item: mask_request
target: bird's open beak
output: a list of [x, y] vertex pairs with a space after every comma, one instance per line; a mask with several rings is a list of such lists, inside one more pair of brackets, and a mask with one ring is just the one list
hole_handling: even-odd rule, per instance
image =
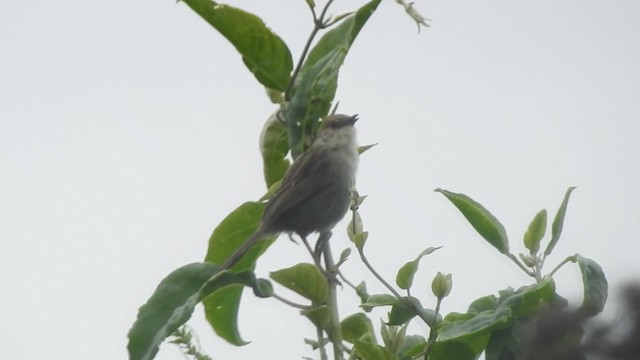
[[353, 125], [358, 119], [358, 114], [356, 114], [352, 116], [351, 117], [349, 120], [349, 124]]

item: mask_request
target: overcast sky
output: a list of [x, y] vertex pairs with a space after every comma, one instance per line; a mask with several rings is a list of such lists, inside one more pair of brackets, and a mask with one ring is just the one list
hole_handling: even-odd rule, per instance
[[[259, 198], [264, 191], [257, 143], [262, 124], [274, 108], [231, 45], [185, 5], [169, 1], [4, 1], [0, 5], [0, 284], [0, 357], [6, 359], [126, 359], [126, 334], [138, 311], [162, 278], [178, 266], [203, 259], [210, 233], [220, 220], [242, 202]], [[341, 112], [361, 115], [357, 124], [360, 144], [380, 143], [362, 157], [358, 180], [359, 192], [370, 195], [360, 211], [370, 235], [367, 250], [371, 262], [392, 282], [399, 267], [427, 246], [445, 246], [422, 261], [414, 294], [433, 307], [429, 284], [436, 271], [453, 273], [454, 288], [442, 311], [463, 311], [472, 300], [510, 286], [528, 285], [532, 281], [479, 237], [443, 196], [431, 190], [438, 187], [468, 194], [489, 208], [506, 225], [514, 251], [522, 251], [522, 233], [535, 213], [545, 207], [554, 215], [568, 186], [577, 186], [569, 206], [562, 238], [548, 262], [549, 267], [577, 252], [600, 263], [610, 281], [613, 298], [624, 282], [639, 277], [640, 155], [640, 4], [636, 1], [416, 1], [415, 6], [433, 22], [420, 32], [394, 1], [385, 0], [360, 34], [341, 71], [338, 94]], [[206, 351], [217, 359], [292, 359], [315, 355], [303, 343], [303, 337], [314, 337], [314, 330], [297, 312], [273, 300], [258, 300], [248, 293], [241, 309], [240, 332], [252, 344], [238, 349], [214, 337], [198, 309], [193, 321]], [[312, 26], [304, 0], [238, 1], [230, 3], [259, 15], [285, 40], [296, 58]], [[259, 275], [309, 259], [303, 248], [281, 238], [259, 262]], [[570, 264], [557, 274], [558, 291], [579, 306], [581, 290], [578, 267]], [[383, 291], [354, 256], [343, 269], [353, 281], [366, 280], [371, 293]], [[340, 223], [332, 240], [336, 252], [350, 245]], [[342, 315], [357, 311], [357, 299], [345, 288]], [[174, 345], [164, 345], [157, 359], [181, 359]], [[337, 1], [335, 15], [365, 2]], [[410, 332], [426, 332], [418, 324]]]

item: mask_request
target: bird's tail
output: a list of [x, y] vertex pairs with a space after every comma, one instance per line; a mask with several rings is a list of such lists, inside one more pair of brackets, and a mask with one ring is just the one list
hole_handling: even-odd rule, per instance
[[249, 250], [259, 241], [269, 235], [262, 230], [262, 227], [259, 227], [245, 242], [241, 244], [239, 248], [226, 259], [218, 268], [217, 273], [228, 269], [235, 265], [246, 253]]

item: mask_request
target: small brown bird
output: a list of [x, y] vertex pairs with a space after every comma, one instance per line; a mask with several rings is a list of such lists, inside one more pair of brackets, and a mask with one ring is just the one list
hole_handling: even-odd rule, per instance
[[283, 232], [296, 233], [306, 242], [306, 237], [313, 232], [328, 232], [345, 216], [350, 204], [350, 191], [355, 185], [358, 160], [356, 133], [354, 126], [358, 116], [337, 115], [328, 116], [322, 123], [314, 142], [293, 164], [282, 180], [281, 186], [270, 199], [266, 205], [260, 224], [255, 232], [219, 267], [219, 271], [230, 268], [242, 258], [247, 251], [261, 239]]

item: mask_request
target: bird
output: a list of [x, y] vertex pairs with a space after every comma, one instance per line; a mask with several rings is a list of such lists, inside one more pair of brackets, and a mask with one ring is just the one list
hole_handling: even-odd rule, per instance
[[[283, 178], [280, 187], [267, 202], [259, 224], [254, 233], [233, 253], [219, 266], [217, 272], [229, 269], [239, 261], [247, 251], [262, 239], [285, 232], [290, 234], [295, 233], [307, 244], [306, 237], [313, 232], [328, 233], [341, 220], [349, 209], [351, 190], [355, 185], [359, 157], [357, 149], [356, 131], [354, 125], [358, 119], [357, 115], [334, 114], [329, 116], [322, 121], [312, 145], [296, 159]], [[318, 259], [314, 258], [318, 264]]]

